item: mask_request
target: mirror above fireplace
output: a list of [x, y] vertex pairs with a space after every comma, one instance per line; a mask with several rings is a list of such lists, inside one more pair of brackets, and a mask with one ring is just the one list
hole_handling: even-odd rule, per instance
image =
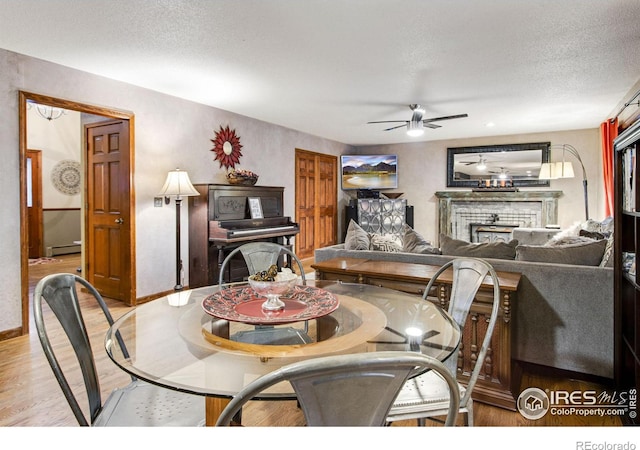
[[497, 180], [504, 179], [513, 180], [513, 187], [540, 186], [549, 186], [549, 180], [542, 180], [538, 179], [539, 174], [542, 163], [548, 162], [550, 153], [550, 142], [534, 143], [447, 148], [447, 187], [478, 187], [480, 180]]

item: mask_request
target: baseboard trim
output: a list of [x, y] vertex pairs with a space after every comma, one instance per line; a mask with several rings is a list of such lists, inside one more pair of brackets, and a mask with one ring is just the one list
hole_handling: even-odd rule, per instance
[[0, 332], [0, 341], [6, 340], [21, 336], [25, 333], [23, 333], [23, 327], [19, 327], [14, 329], [6, 330]]

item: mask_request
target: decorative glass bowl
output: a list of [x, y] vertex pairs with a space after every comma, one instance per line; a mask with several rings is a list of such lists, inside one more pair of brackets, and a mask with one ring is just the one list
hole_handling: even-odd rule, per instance
[[284, 308], [285, 303], [279, 299], [280, 296], [286, 294], [291, 288], [297, 284], [298, 280], [296, 276], [288, 280], [280, 281], [255, 281], [251, 275], [248, 281], [254, 292], [260, 296], [266, 297], [268, 299], [262, 304], [262, 309], [269, 311], [276, 311]]

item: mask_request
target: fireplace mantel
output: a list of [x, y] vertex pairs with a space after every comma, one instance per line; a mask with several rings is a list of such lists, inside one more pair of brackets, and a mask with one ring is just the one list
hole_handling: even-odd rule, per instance
[[482, 223], [493, 224], [491, 217], [494, 213], [502, 217], [497, 223], [509, 222], [525, 227], [543, 227], [550, 224], [556, 224], [558, 216], [558, 200], [563, 191], [550, 191], [528, 191], [508, 192], [492, 191], [488, 192], [460, 191], [439, 191], [434, 194], [438, 197], [439, 215], [439, 232], [457, 239], [471, 240], [467, 230], [469, 223]]

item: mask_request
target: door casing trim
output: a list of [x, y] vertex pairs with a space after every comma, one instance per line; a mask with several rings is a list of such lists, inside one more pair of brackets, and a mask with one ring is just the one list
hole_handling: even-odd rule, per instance
[[29, 334], [29, 296], [27, 231], [26, 184], [27, 118], [27, 102], [32, 101], [38, 103], [102, 116], [113, 119], [123, 119], [128, 121], [129, 131], [130, 184], [129, 199], [129, 205], [131, 221], [130, 232], [130, 244], [129, 255], [131, 263], [131, 281], [128, 304], [136, 305], [135, 212], [135, 192], [133, 188], [134, 173], [135, 139], [134, 133], [135, 127], [135, 117], [132, 112], [119, 109], [99, 106], [44, 95], [25, 91], [19, 91], [19, 154], [20, 176], [20, 208], [21, 288], [22, 326], [21, 335]]

